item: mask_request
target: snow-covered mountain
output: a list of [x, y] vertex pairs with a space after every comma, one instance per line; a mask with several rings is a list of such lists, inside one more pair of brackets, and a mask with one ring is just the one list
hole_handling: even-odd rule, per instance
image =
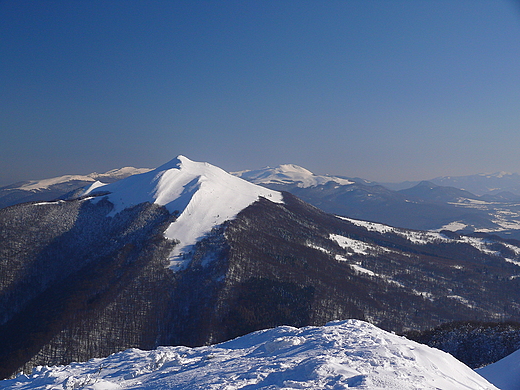
[[163, 206], [176, 217], [165, 232], [166, 238], [178, 241], [170, 257], [170, 267], [174, 270], [178, 270], [186, 266], [186, 257], [180, 256], [216, 226], [235, 217], [240, 211], [259, 199], [259, 197], [265, 197], [274, 202], [283, 202], [281, 193], [258, 186], [234, 176], [215, 166], [202, 162], [194, 162], [183, 156], [178, 157], [154, 170], [108, 185], [102, 185], [95, 183], [85, 191], [84, 195], [108, 192], [108, 200], [115, 206], [110, 215], [114, 215], [125, 209], [146, 202]]
[[0, 382], [0, 388], [17, 390], [82, 388], [87, 389], [237, 389], [361, 389], [382, 390], [395, 389], [492, 390], [497, 388], [448, 354], [381, 330], [366, 322], [351, 320], [331, 323], [321, 327], [310, 327], [299, 329], [286, 326], [260, 331], [217, 345], [197, 348], [177, 347], [164, 347], [151, 351], [132, 349], [112, 355], [103, 359], [94, 359], [84, 363], [75, 363], [68, 366], [34, 368], [32, 376], [21, 375], [14, 379]]
[[342, 185], [349, 185], [355, 183], [348, 179], [332, 176], [320, 175], [316, 175], [304, 168], [293, 164], [283, 164], [274, 168], [268, 167], [257, 170], [247, 170], [231, 173], [236, 176], [240, 177], [253, 183], [258, 184], [274, 186], [278, 185], [289, 186], [295, 186], [301, 188], [306, 188], [325, 184], [329, 182], [333, 182]]
[[101, 174], [97, 173], [93, 173], [86, 175], [68, 175], [40, 180], [33, 180], [21, 182], [6, 186], [0, 188], [0, 208], [6, 207], [18, 203], [33, 201], [50, 201], [62, 197], [66, 194], [71, 193], [71, 197], [77, 189], [90, 185], [95, 182], [110, 183], [120, 180], [133, 175], [151, 171], [147, 168], [143, 168], [123, 167], [125, 168], [115, 169]]
[[[281, 191], [288, 191], [327, 212], [360, 219], [370, 220], [406, 228], [426, 230], [450, 230], [462, 233], [483, 232], [498, 234], [505, 238], [520, 239], [520, 195], [514, 195], [520, 188], [520, 176], [503, 172], [491, 175], [476, 175], [460, 177], [441, 177], [429, 182], [405, 183], [401, 185], [385, 184], [388, 188], [362, 179], [323, 175], [316, 175], [304, 168], [293, 164], [285, 164], [277, 167], [236, 172], [234, 175], [271, 189]], [[76, 197], [83, 192], [83, 187], [89, 186], [91, 191], [107, 183], [112, 183], [127, 176], [148, 171], [148, 169], [123, 168], [102, 174], [94, 173], [86, 176], [70, 175], [37, 181], [26, 182], [0, 188], [0, 208], [19, 203], [33, 201], [48, 201], [56, 199], [70, 199]], [[459, 188], [469, 183], [468, 188], [474, 188], [477, 194], [486, 193], [481, 197]], [[182, 261], [175, 266], [182, 266]]]
[[[398, 332], [428, 329], [445, 322], [478, 318], [487, 321], [503, 318], [520, 321], [520, 243], [484, 234], [467, 236], [446, 232], [424, 232], [397, 228], [328, 214], [286, 192], [280, 193], [245, 181], [209, 164], [195, 162], [181, 156], [155, 170], [103, 186], [97, 183], [79, 198], [58, 201], [23, 203], [0, 209], [0, 378], [41, 365], [63, 364], [103, 356], [132, 347], [152, 349], [160, 345], [181, 345], [198, 346], [220, 342], [261, 329], [284, 325], [296, 326], [319, 325], [332, 320], [355, 318], [368, 321], [382, 328]], [[357, 185], [328, 182], [325, 186], [353, 187]]]
[[[451, 230], [466, 234], [476, 232], [494, 233], [506, 238], [520, 239], [520, 196], [503, 192], [493, 195], [479, 196], [456, 187], [457, 182], [441, 181], [443, 185], [425, 181], [416, 183], [408, 183], [405, 189], [397, 191], [358, 178], [350, 179], [331, 176], [318, 176], [304, 168], [288, 164], [277, 167], [250, 171], [242, 171], [235, 174], [254, 183], [276, 190], [290, 192], [305, 201], [329, 213], [365, 220], [369, 220], [410, 229], [431, 230]], [[477, 175], [466, 179], [497, 180], [507, 180], [514, 184], [516, 175]]]

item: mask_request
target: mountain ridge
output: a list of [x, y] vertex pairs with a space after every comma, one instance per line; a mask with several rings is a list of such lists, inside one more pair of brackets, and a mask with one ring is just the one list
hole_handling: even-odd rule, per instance
[[[133, 176], [75, 199], [17, 204], [0, 210], [0, 375], [4, 377], [44, 364], [61, 364], [103, 356], [128, 348], [150, 349], [162, 345], [199, 346], [223, 341], [258, 330], [285, 324], [293, 326], [322, 325], [332, 320], [352, 318], [368, 321], [384, 329], [399, 332], [427, 329], [445, 322], [478, 318], [489, 321], [501, 318], [520, 321], [520, 270], [520, 242], [486, 234], [464, 235], [445, 231], [429, 232], [405, 229], [328, 214], [288, 192], [281, 193], [283, 202], [276, 202], [275, 192], [244, 181], [206, 163], [197, 163], [180, 158], [156, 171]], [[211, 185], [222, 180], [240, 184], [247, 200], [216, 225], [211, 217], [209, 229], [200, 230], [192, 247], [182, 252], [183, 266], [171, 272], [171, 252], [184, 244], [174, 235], [166, 235], [168, 228], [178, 222], [181, 212], [200, 211], [203, 217], [212, 216], [213, 203], [229, 204], [233, 200]], [[201, 202], [191, 209], [187, 206], [199, 192], [204, 190]], [[184, 208], [172, 205], [180, 198]], [[327, 182], [332, 191], [339, 183]], [[344, 188], [364, 188], [351, 183]], [[190, 224], [198, 225], [198, 217]]]
[[50, 201], [61, 198], [70, 198], [80, 196], [82, 188], [97, 182], [111, 183], [133, 175], [149, 171], [151, 169], [145, 168], [124, 167], [119, 169], [113, 169], [101, 174], [95, 172], [85, 175], [66, 175], [47, 179], [24, 181], [5, 186], [0, 188], [0, 208], [7, 207], [19, 203], [35, 201]]

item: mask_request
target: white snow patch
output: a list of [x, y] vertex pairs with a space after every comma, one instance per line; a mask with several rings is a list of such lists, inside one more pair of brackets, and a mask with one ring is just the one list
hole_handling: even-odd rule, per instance
[[413, 289], [412, 291], [415, 295], [420, 296], [424, 298], [426, 298], [432, 301], [434, 300], [434, 296], [432, 293], [428, 292], [420, 291]]
[[29, 191], [34, 191], [43, 190], [55, 185], [71, 181], [90, 181], [94, 182], [94, 179], [86, 175], [65, 175], [63, 176], [40, 180], [32, 180], [18, 187], [18, 189]]
[[361, 273], [366, 274], [370, 276], [380, 276], [378, 275], [372, 271], [361, 266], [357, 264], [352, 264], [350, 265], [357, 273]]
[[56, 201], [45, 201], [32, 204], [34, 206], [47, 205], [56, 204], [60, 204], [66, 202], [63, 200], [58, 200]]
[[[520, 261], [512, 260], [514, 259], [505, 258], [505, 261], [509, 262], [517, 266], [520, 266]], [[513, 278], [515, 277], [510, 277]]]
[[330, 254], [330, 251], [324, 248], [317, 245], [311, 243], [307, 243], [307, 246], [311, 248], [319, 250], [327, 254]]
[[[358, 263], [349, 263], [348, 265], [357, 273], [379, 278], [385, 282], [391, 284], [395, 285], [401, 288], [407, 287], [401, 283], [394, 280], [390, 277], [376, 273], [362, 266]], [[338, 261], [349, 262], [349, 259], [341, 255], [336, 255], [335, 258]]]
[[449, 295], [446, 297], [452, 299], [456, 300], [470, 308], [474, 308], [476, 307], [472, 304], [465, 298], [458, 295]]
[[[165, 230], [165, 236], [169, 239], [180, 241], [170, 255], [170, 265], [173, 270], [183, 269], [189, 261], [189, 256], [183, 256], [197, 240], [225, 221], [232, 219], [242, 210], [262, 197], [277, 203], [283, 203], [282, 193], [256, 185], [234, 176], [215, 166], [201, 162], [194, 162], [183, 156], [177, 158], [152, 171], [132, 176], [122, 180], [96, 189], [110, 192], [108, 198], [115, 206], [110, 215], [114, 215], [126, 208], [145, 202], [154, 203], [166, 207], [170, 212], [178, 214], [178, 218]], [[96, 191], [90, 190], [86, 194]]]
[[459, 221], [454, 221], [445, 225], [438, 229], [432, 230], [438, 232], [439, 232], [443, 230], [446, 230], [455, 232], [463, 229], [467, 227], [468, 225], [463, 223]]
[[376, 247], [358, 240], [353, 239], [339, 235], [335, 234], [330, 234], [330, 239], [338, 243], [339, 246], [345, 249], [350, 250], [357, 254], [368, 255], [370, 250], [375, 250]]
[[353, 224], [364, 228], [369, 231], [377, 232], [381, 234], [392, 233], [400, 236], [415, 244], [426, 245], [424, 244], [439, 242], [445, 242], [450, 241], [445, 236], [437, 232], [429, 231], [420, 231], [397, 228], [382, 224], [337, 216], [338, 218], [349, 221]]
[[464, 198], [459, 198], [457, 202], [448, 202], [448, 204], [458, 205], [462, 205], [470, 207], [474, 207], [478, 208], [478, 206], [494, 204], [491, 202], [476, 199]]
[[365, 322], [357, 320], [330, 323], [323, 327], [310, 327], [299, 329], [285, 326], [253, 333], [219, 345], [195, 348], [179, 347], [161, 347], [152, 351], [132, 349], [112, 355], [103, 359], [93, 359], [87, 362], [49, 368], [41, 367], [35, 369], [32, 376], [21, 375], [14, 379], [0, 381], [0, 388], [16, 390], [81, 388], [86, 389], [175, 389], [179, 390], [212, 389], [232, 390], [245, 389], [358, 389], [385, 390], [390, 389], [497, 390], [488, 381], [448, 354], [385, 331]]
[[492, 229], [491, 232], [495, 231], [506, 230], [520, 230], [520, 222], [518, 221], [509, 221], [502, 219], [498, 220], [494, 220], [491, 222], [495, 223], [501, 227], [503, 229]]
[[366, 221], [358, 220], [350, 218], [340, 216], [336, 216], [339, 218], [347, 221], [357, 226], [363, 227], [367, 230], [370, 231], [374, 231], [383, 234], [390, 232], [392, 232], [397, 229], [390, 226], [378, 223]]

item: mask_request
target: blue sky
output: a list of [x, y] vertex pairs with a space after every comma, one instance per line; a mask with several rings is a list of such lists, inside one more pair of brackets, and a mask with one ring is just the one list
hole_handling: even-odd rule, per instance
[[102, 172], [123, 166], [156, 167], [180, 154], [198, 161], [207, 161], [229, 171], [295, 163], [318, 173], [357, 176], [376, 181], [394, 181], [428, 179], [443, 175], [457, 175], [501, 171], [520, 172], [520, 3], [514, 0], [206, 1], [44, 1], [0, 0], [0, 184], [72, 173]]

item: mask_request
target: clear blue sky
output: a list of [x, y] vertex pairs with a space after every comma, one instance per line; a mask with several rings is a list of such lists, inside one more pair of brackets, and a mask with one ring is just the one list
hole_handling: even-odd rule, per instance
[[192, 1], [90, 0], [44, 1], [0, 0], [0, 184], [72, 173], [102, 172], [124, 166], [155, 167], [181, 154], [198, 161], [207, 161], [230, 171], [296, 163], [317, 173], [356, 176], [378, 181], [396, 181], [500, 171], [520, 172], [520, 3], [513, 0], [494, 0]]

